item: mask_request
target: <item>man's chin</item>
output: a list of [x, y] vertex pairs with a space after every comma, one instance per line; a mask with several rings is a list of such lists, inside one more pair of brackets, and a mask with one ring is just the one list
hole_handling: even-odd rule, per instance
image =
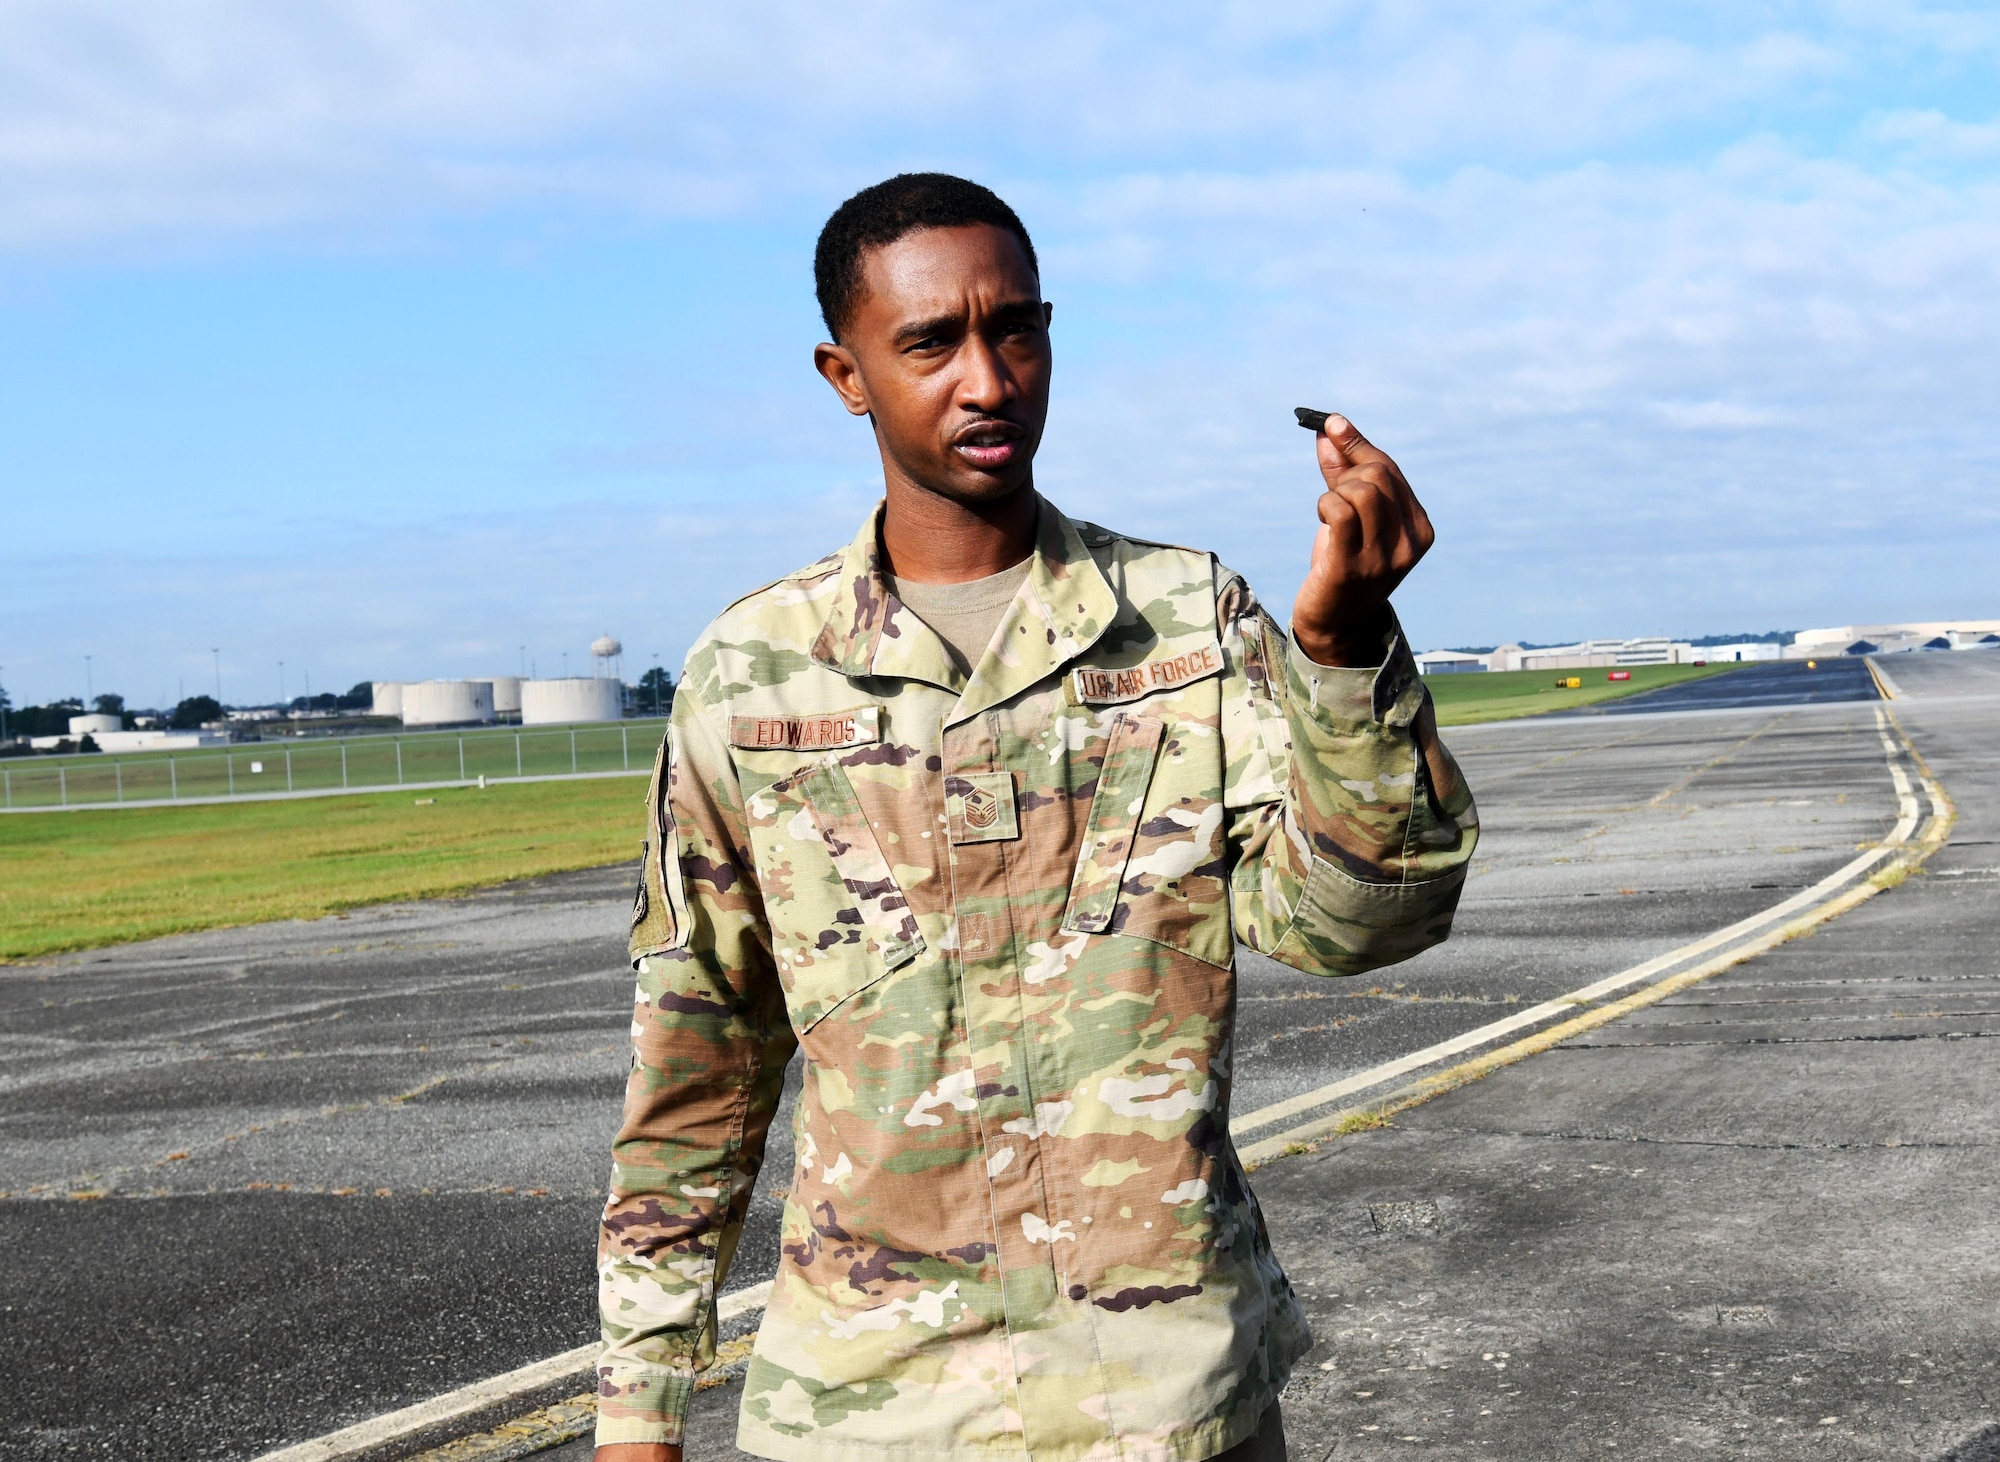
[[986, 507], [1003, 502], [1032, 487], [1031, 463], [1024, 461], [1019, 464], [1010, 464], [1006, 471], [985, 472], [974, 470], [961, 470], [920, 481], [920, 485], [938, 496], [967, 507]]

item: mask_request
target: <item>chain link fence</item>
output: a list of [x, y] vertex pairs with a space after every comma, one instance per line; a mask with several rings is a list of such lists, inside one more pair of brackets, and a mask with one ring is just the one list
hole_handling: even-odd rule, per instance
[[433, 787], [485, 782], [650, 772], [667, 720], [647, 718], [621, 722], [270, 741], [194, 750], [10, 758], [0, 763], [0, 804], [12, 811], [91, 806], [155, 806], [183, 802], [327, 794], [404, 786]]

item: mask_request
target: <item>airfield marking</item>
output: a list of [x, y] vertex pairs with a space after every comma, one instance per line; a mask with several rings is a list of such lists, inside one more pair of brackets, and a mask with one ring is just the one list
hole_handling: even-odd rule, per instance
[[[1913, 785], [1898, 761], [1899, 750], [1908, 751], [1931, 806], [1930, 829], [1907, 866], [1915, 866], [1942, 844], [1952, 822], [1952, 805], [1895, 718], [1878, 705], [1873, 709], [1898, 807], [1898, 820], [1884, 841], [1800, 893], [1714, 933], [1527, 1010], [1231, 1121], [1231, 1135], [1266, 1127], [1471, 1050], [1722, 948], [1702, 963], [1524, 1039], [1401, 1087], [1377, 1102], [1342, 1109], [1238, 1149], [1238, 1155], [1250, 1168], [1295, 1152], [1308, 1152], [1359, 1117], [1383, 1117], [1470, 1082], [1696, 984], [1837, 917], [1882, 890], [1876, 883], [1835, 892], [1908, 845], [1923, 816]], [[346, 1462], [421, 1433], [535, 1393], [593, 1369], [601, 1346], [594, 1343], [314, 1439], [262, 1455], [255, 1462]], [[764, 1309], [773, 1285], [767, 1281], [724, 1296], [717, 1305], [718, 1324]], [[1769, 925], [1803, 909], [1805, 915], [1770, 930]]]
[[1864, 663], [1874, 681], [1879, 692], [1885, 700], [1893, 700], [1903, 698], [1900, 688], [1887, 672], [1882, 669], [1872, 656], [1864, 658]]
[[[1499, 1020], [1328, 1085], [1241, 1115], [1231, 1121], [1231, 1136], [1250, 1133], [1384, 1083], [1399, 1076], [1490, 1043], [1503, 1036], [1575, 1010], [1610, 993], [1668, 971], [1688, 960], [1732, 943], [1833, 893], [1902, 846], [1916, 827], [1919, 811], [1906, 776], [1894, 760], [1896, 749], [1884, 733], [1882, 742], [1890, 758], [1888, 770], [1898, 798], [1899, 820], [1881, 845], [1860, 855], [1819, 882], [1758, 913], [1632, 967]], [[1885, 725], [1877, 708], [1878, 733]]]
[[[593, 1372], [602, 1346], [595, 1342], [310, 1440], [262, 1454], [255, 1462], [338, 1462], [367, 1455], [390, 1444], [542, 1391], [567, 1379]], [[768, 1281], [722, 1296], [717, 1305], [718, 1325], [763, 1308], [773, 1285]]]
[[[1523, 1026], [1537, 1012], [1558, 1012], [1682, 963], [1688, 957], [1724, 945], [1729, 946], [1702, 963], [1527, 1038], [1402, 1087], [1380, 1099], [1345, 1108], [1237, 1149], [1247, 1167], [1311, 1149], [1360, 1120], [1377, 1121], [1647, 1006], [1757, 956], [1845, 913], [1885, 888], [1875, 881], [1835, 893], [1873, 866], [1907, 847], [1921, 817], [1921, 808], [1887, 733], [1891, 726], [1916, 765], [1931, 811], [1930, 826], [1920, 845], [1903, 860], [1904, 869], [1919, 865], [1943, 844], [1955, 817], [1949, 800], [1895, 719], [1876, 707], [1877, 725], [1890, 758], [1888, 768], [1898, 801], [1899, 819], [1884, 842], [1808, 889], [1720, 932], [1538, 1007], [1306, 1095], [1247, 1115], [1246, 1120], [1262, 1127], [1282, 1118], [1268, 1115], [1286, 1107], [1285, 1116], [1327, 1104], [1331, 1092], [1349, 1096]], [[1754, 931], [1803, 907], [1805, 914], [1759, 934]], [[1744, 933], [1752, 935], [1738, 944], [1731, 941]]]

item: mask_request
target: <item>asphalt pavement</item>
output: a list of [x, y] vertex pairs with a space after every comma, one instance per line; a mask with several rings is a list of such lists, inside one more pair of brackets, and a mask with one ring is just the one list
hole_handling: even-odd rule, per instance
[[1833, 656], [1815, 661], [1801, 660], [1750, 662], [1724, 673], [1554, 714], [1566, 716], [1620, 716], [1694, 710], [1733, 710], [1877, 700], [1880, 695], [1868, 671], [1866, 657]]
[[[246, 1457], [581, 1344], [593, 1335], [591, 1245], [621, 1081], [630, 983], [620, 948], [631, 870], [611, 869], [536, 881], [464, 899], [357, 911], [338, 919], [182, 937], [0, 971], [0, 1314], [0, 1457]], [[1451, 944], [1368, 981], [1318, 982], [1251, 958], [1243, 971], [1238, 1113], [1309, 1089], [1645, 959], [1802, 889], [1884, 834], [1896, 813], [1871, 706], [1837, 703], [1638, 718], [1548, 718], [1451, 732], [1479, 796], [1488, 831]], [[1258, 1174], [1288, 1266], [1331, 1292], [1315, 1266], [1357, 1260], [1328, 1216], [1353, 1212], [1355, 1152], [1385, 1152], [1421, 1122], [1516, 1079], [1510, 1072], [1411, 1114], [1394, 1128]], [[731, 1289], [767, 1277], [775, 1260], [776, 1182], [766, 1181]], [[735, 1388], [723, 1385], [697, 1402], [699, 1455], [724, 1456]], [[768, 1169], [778, 1184], [791, 1166], [780, 1123]], [[1316, 1437], [1315, 1403], [1301, 1392], [1299, 1443]], [[1306, 1172], [1330, 1174], [1330, 1186], [1293, 1192]]]
[[1813, 934], [1533, 1059], [1401, 1115], [1392, 1127], [1258, 1173], [1258, 1189], [1279, 1236], [1322, 1224], [1326, 1243], [1279, 1245], [1308, 1302], [1320, 1343], [1286, 1397], [1294, 1455], [1362, 1460], [1425, 1454], [1550, 1460], [1609, 1457], [2000, 1459], [2000, 973], [2000, 657], [1969, 654], [1895, 663], [1896, 715], [1958, 806], [1954, 836], [1918, 873]]

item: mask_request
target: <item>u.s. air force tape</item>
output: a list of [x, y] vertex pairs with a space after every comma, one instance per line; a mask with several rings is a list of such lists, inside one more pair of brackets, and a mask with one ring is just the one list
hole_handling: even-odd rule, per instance
[[1128, 702], [1159, 691], [1175, 689], [1223, 670], [1223, 658], [1219, 643], [1210, 643], [1188, 651], [1123, 668], [1076, 667], [1070, 674], [1070, 700], [1080, 705], [1102, 705]]
[[866, 706], [833, 713], [784, 716], [731, 715], [729, 723], [729, 744], [738, 749], [811, 751], [840, 749], [878, 743], [880, 707]]

